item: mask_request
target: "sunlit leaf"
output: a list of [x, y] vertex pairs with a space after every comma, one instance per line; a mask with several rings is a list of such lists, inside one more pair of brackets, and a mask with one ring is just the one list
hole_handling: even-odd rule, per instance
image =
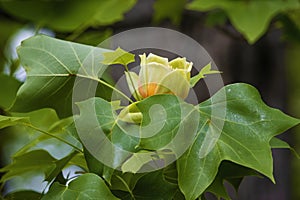
[[49, 192], [45, 195], [43, 196], [42, 200], [65, 199], [79, 199], [77, 200], [96, 199], [115, 200], [119, 199], [115, 197], [110, 191], [103, 180], [98, 176], [94, 174], [90, 173], [89, 173], [82, 175], [77, 178], [68, 184], [68, 186], [62, 185], [56, 182], [50, 187]]
[[27, 134], [30, 133], [31, 137], [31, 141], [18, 150], [15, 155], [18, 156], [24, 153], [32, 150], [41, 149], [47, 150], [51, 155], [58, 159], [62, 158], [66, 156], [73, 151], [73, 147], [78, 150], [83, 148], [80, 143], [68, 130], [69, 125], [73, 123], [73, 117], [66, 118], [60, 120], [54, 110], [47, 108], [42, 109], [27, 113], [13, 113], [14, 116], [28, 118], [27, 123], [20, 122], [14, 125], [21, 125], [26, 128]]
[[202, 68], [198, 74], [194, 76], [190, 79], [190, 83], [191, 87], [193, 87], [202, 79], [206, 77], [205, 75], [212, 74], [217, 74], [222, 72], [215, 70], [211, 70], [211, 63], [208, 64], [204, 67]]
[[29, 119], [25, 117], [12, 117], [4, 116], [0, 115], [0, 129], [11, 126], [19, 125], [24, 123], [29, 122]]
[[[102, 53], [109, 51], [104, 49], [69, 42], [56, 39], [41, 35], [38, 35], [22, 42], [21, 46], [18, 48], [18, 52], [21, 64], [25, 67], [27, 75], [27, 79], [18, 91], [16, 100], [10, 111], [17, 112], [27, 112], [38, 109], [48, 107], [54, 108], [60, 117], [64, 117], [72, 115], [72, 95], [73, 89], [77, 91], [81, 90], [80, 100], [88, 97], [91, 95], [95, 95], [95, 91], [92, 89], [93, 85], [98, 84], [97, 91], [97, 95], [105, 98], [106, 95], [110, 97], [109, 89], [105, 86], [99, 83], [100, 79], [106, 68], [105, 66], [101, 65]], [[76, 78], [80, 79], [82, 85], [73, 85]]]
[[12, 164], [8, 165], [3, 168], [0, 169], [0, 172], [6, 172], [1, 178], [0, 182], [5, 182], [10, 179], [16, 176], [19, 176], [27, 172], [35, 171], [36, 172], [43, 172], [46, 176], [50, 174], [55, 168], [56, 167], [55, 163], [56, 159], [55, 159], [47, 152], [43, 150], [35, 150], [37, 151], [32, 151], [22, 155], [14, 158]]
[[130, 63], [134, 62], [135, 60], [135, 55], [128, 52], [124, 50], [119, 47], [114, 51], [112, 52], [104, 52], [103, 54], [104, 58], [102, 62], [104, 64], [109, 65], [116, 64], [120, 64], [124, 66], [126, 66]]
[[[255, 170], [274, 181], [273, 174], [273, 163], [270, 144], [271, 138], [298, 124], [300, 120], [288, 116], [276, 109], [271, 108], [264, 104], [257, 90], [249, 85], [240, 83], [226, 86], [209, 99], [199, 105], [200, 119], [197, 138], [187, 152], [178, 160], [179, 186], [187, 199], [194, 199], [204, 192], [207, 187], [212, 183], [218, 171], [218, 167], [222, 160], [228, 160], [238, 164]], [[206, 137], [216, 141], [216, 143], [210, 143], [204, 142]], [[207, 150], [205, 147], [212, 147]], [[224, 123], [224, 127], [219, 125]], [[222, 114], [222, 109], [225, 109]]]

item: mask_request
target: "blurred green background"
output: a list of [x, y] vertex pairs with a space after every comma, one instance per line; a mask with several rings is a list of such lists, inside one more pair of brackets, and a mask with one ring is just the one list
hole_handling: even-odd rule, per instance
[[[253, 85], [258, 88], [262, 95], [263, 100], [269, 105], [280, 109], [300, 119], [300, 0], [196, 0], [192, 1], [182, 0], [98, 0], [82, 0], [0, 0], [0, 113], [5, 115], [5, 110], [12, 104], [18, 88], [26, 78], [24, 70], [19, 64], [15, 49], [23, 39], [41, 33], [65, 40], [92, 45], [96, 45], [113, 34], [126, 30], [139, 27], [155, 26], [173, 29], [185, 34], [199, 42], [208, 52], [215, 62], [222, 74], [225, 84], [236, 82], [245, 82]], [[242, 183], [237, 197], [233, 194], [233, 199], [279, 200], [290, 199], [300, 199], [300, 192], [297, 188], [300, 184], [300, 161], [291, 153], [287, 150], [278, 149], [273, 151], [274, 159], [274, 171], [277, 184], [272, 184], [270, 180], [253, 177], [247, 177]], [[1, 167], [9, 163], [11, 155], [32, 138], [24, 128], [15, 127], [1, 130], [0, 139]], [[300, 127], [298, 126], [287, 134], [283, 134], [281, 138], [288, 142], [300, 153]], [[49, 115], [43, 119], [37, 119], [41, 124], [49, 122]]]

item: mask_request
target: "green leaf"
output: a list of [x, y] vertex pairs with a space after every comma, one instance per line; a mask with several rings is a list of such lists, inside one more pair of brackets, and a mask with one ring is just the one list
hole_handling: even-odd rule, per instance
[[131, 193], [132, 194], [133, 194], [133, 190], [135, 187], [135, 186], [139, 179], [145, 175], [147, 174], [143, 173], [139, 173], [135, 174], [129, 173], [123, 173], [119, 171], [115, 171], [114, 175], [112, 176], [110, 189], [113, 190], [119, 190]]
[[27, 117], [29, 120], [25, 123], [20, 123], [16, 125], [22, 125], [27, 128], [27, 134], [31, 132], [31, 141], [29, 142], [20, 149], [18, 151], [15, 155], [18, 156], [22, 154], [31, 150], [42, 149], [46, 150], [53, 156], [59, 159], [64, 157], [68, 155], [72, 152], [74, 147], [79, 152], [82, 148], [80, 142], [68, 131], [68, 127], [73, 123], [73, 117], [66, 118], [60, 120], [54, 110], [47, 108], [43, 108], [45, 109], [38, 110], [28, 113], [13, 113], [14, 116], [21, 117]]
[[141, 200], [148, 200], [157, 199], [170, 200], [173, 198], [175, 191], [176, 193], [177, 186], [173, 184], [168, 183], [164, 178], [163, 175], [162, 170], [159, 170], [159, 171], [148, 173], [141, 177], [137, 182], [131, 194], [126, 192], [122, 192], [114, 191], [120, 198], [128, 200], [130, 199]]
[[130, 9], [135, 5], [136, 0], [122, 1], [124, 0], [96, 1], [89, 0], [87, 1], [74, 1], [70, 0], [60, 1], [47, 1], [31, 0], [26, 2], [22, 1], [1, 1], [0, 7], [5, 11], [16, 17], [34, 22], [39, 26], [46, 26], [54, 30], [65, 32], [90, 27], [88, 26], [108, 25], [123, 19], [123, 14]]
[[211, 63], [208, 64], [204, 67], [202, 68], [198, 74], [194, 76], [190, 79], [190, 83], [191, 87], [193, 87], [202, 79], [206, 77], [205, 75], [212, 74], [222, 73], [219, 71], [215, 70], [211, 70]]
[[156, 172], [148, 173], [146, 175], [139, 179], [133, 191], [136, 200], [145, 200], [158, 199], [171, 200], [177, 188], [177, 186], [169, 183], [164, 179], [162, 171], [161, 170]]
[[55, 163], [56, 166], [54, 170], [49, 174], [47, 174], [46, 178], [45, 176], [45, 181], [51, 182], [53, 180], [59, 175], [69, 162], [78, 152], [73, 151], [75, 152], [73, 152], [64, 158], [60, 159], [62, 160], [57, 160]]
[[42, 200], [65, 199], [79, 199], [77, 200], [96, 199], [115, 200], [119, 199], [112, 195], [112, 194], [108, 188], [105, 184], [105, 183], [100, 177], [96, 175], [91, 173], [87, 173], [87, 174], [82, 175], [77, 178], [71, 182], [70, 182], [68, 186], [62, 185], [56, 182], [51, 186], [48, 193], [43, 196]]
[[5, 196], [5, 200], [29, 200], [40, 199], [42, 195], [42, 194], [39, 193], [34, 191], [28, 191], [30, 190], [26, 191], [26, 190], [24, 191], [19, 191], [12, 193], [9, 194]]
[[0, 115], [0, 129], [11, 126], [19, 125], [24, 123], [28, 123], [29, 121], [29, 119], [25, 117], [12, 117], [4, 116]]
[[112, 52], [104, 52], [103, 54], [104, 58], [102, 62], [104, 64], [109, 65], [116, 64], [120, 64], [124, 66], [126, 66], [130, 63], [134, 62], [135, 60], [135, 55], [128, 52], [124, 50], [119, 47], [114, 51]]
[[35, 150], [16, 157], [14, 157], [13, 162], [12, 164], [8, 165], [3, 168], [0, 169], [0, 172], [6, 172], [1, 178], [0, 183], [6, 182], [8, 180], [14, 177], [19, 176], [25, 173], [30, 172], [43, 172], [46, 176], [50, 174], [55, 168], [56, 167], [55, 163], [56, 159], [55, 159], [47, 152], [43, 150]]
[[68, 165], [73, 165], [77, 166], [81, 168], [86, 172], [88, 172], [88, 169], [85, 157], [84, 158], [84, 154], [83, 154], [79, 153], [81, 154], [77, 154], [69, 161]]
[[269, 24], [274, 16], [281, 12], [298, 8], [300, 4], [298, 0], [290, 0], [282, 1], [284, 0], [263, 1], [259, 0], [243, 1], [231, 1], [209, 0], [195, 0], [187, 6], [189, 9], [201, 11], [210, 11], [217, 8], [223, 9], [227, 14], [231, 22], [235, 27], [238, 31], [242, 33], [250, 44], [252, 44], [255, 42], [267, 31]]
[[190, 149], [177, 161], [179, 174], [178, 179], [180, 188], [187, 199], [194, 199], [201, 195], [205, 190], [213, 181], [218, 171], [218, 167], [222, 160], [228, 160], [240, 165], [253, 169], [266, 176], [274, 182], [273, 174], [273, 164], [271, 150], [269, 143], [272, 137], [279, 134], [296, 125], [299, 124], [300, 120], [291, 117], [274, 108], [271, 108], [264, 104], [257, 90], [251, 86], [246, 84], [238, 83], [236, 84], [228, 85], [223, 88], [208, 100], [199, 105], [200, 120], [197, 137]]
[[[70, 116], [72, 113], [72, 95], [73, 90], [82, 90], [82, 96], [77, 98], [81, 100], [95, 94], [96, 93], [90, 94], [92, 85], [96, 82], [103, 83], [100, 79], [106, 68], [107, 67], [100, 64], [103, 57], [101, 53], [109, 51], [104, 49], [69, 42], [56, 39], [41, 35], [38, 35], [25, 40], [18, 49], [21, 64], [25, 67], [27, 74], [27, 78], [25, 82], [18, 91], [16, 100], [10, 111], [15, 112], [27, 112], [38, 109], [47, 107], [54, 108], [60, 117]], [[105, 98], [105, 94], [111, 97], [107, 87], [102, 84], [98, 84], [98, 89], [96, 94]], [[81, 84], [75, 86], [74, 83], [76, 77], [80, 77]], [[74, 101], [77, 101], [76, 97]]]
[[[186, 103], [174, 95], [155, 95], [138, 102], [136, 105], [143, 115], [143, 120], [141, 124], [127, 123], [119, 120], [118, 115], [115, 111], [110, 103], [100, 98], [94, 98], [78, 103], [80, 111], [80, 115], [77, 121], [77, 130], [82, 134], [80, 139], [84, 141], [83, 144], [91, 153], [96, 158], [110, 167], [115, 168], [119, 167], [130, 157], [134, 155], [133, 159], [137, 158], [142, 162], [138, 163], [128, 161], [123, 170], [134, 172], [149, 161], [149, 156], [146, 160], [134, 154], [141, 150], [157, 150], [158, 154], [154, 152], [148, 152], [153, 159], [151, 160], [154, 162], [167, 159], [175, 159], [176, 156], [180, 156], [192, 141], [196, 134], [197, 126], [198, 113], [194, 106]], [[100, 148], [91, 148], [99, 145], [102, 144]], [[187, 131], [190, 135], [186, 135]], [[130, 166], [133, 166], [131, 171]]]
[[274, 137], [275, 138], [272, 138], [270, 142], [270, 146], [273, 148], [278, 148], [289, 149], [299, 160], [300, 158], [300, 157], [299, 153], [286, 142], [278, 138]]
[[184, 7], [187, 1], [185, 0], [173, 0], [171, 4], [170, 1], [166, 0], [156, 0], [154, 3], [153, 8], [154, 6], [154, 14], [153, 19], [154, 23], [158, 23], [165, 19], [170, 19], [174, 24], [179, 25], [181, 21], [183, 12], [184, 11]]
[[19, 81], [14, 78], [13, 77], [2, 74], [0, 74], [0, 84], [1, 82], [0, 89], [0, 93], [2, 97], [0, 99], [0, 108], [7, 109], [13, 102], [16, 96], [17, 91], [21, 84]]
[[111, 179], [114, 172], [114, 169], [111, 168], [102, 163], [94, 157], [93, 157], [89, 151], [85, 149], [84, 153], [84, 157], [86, 161], [86, 163], [88, 167], [88, 172], [97, 174], [98, 175], [102, 177], [106, 182], [110, 184], [111, 183]]
[[212, 184], [206, 189], [206, 192], [210, 192], [214, 194], [218, 197], [218, 199], [222, 198], [227, 200], [231, 199], [228, 194], [224, 185], [224, 182], [227, 181], [233, 185], [237, 192], [240, 183], [245, 176], [258, 176], [257, 172], [253, 170], [227, 161], [223, 161], [220, 166], [219, 169], [218, 173]]

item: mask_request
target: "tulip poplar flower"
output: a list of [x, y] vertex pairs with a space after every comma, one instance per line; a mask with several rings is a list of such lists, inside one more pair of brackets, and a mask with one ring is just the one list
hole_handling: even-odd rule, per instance
[[[141, 69], [138, 75], [133, 72], [126, 73], [127, 81], [131, 92], [135, 97], [137, 99], [143, 99], [153, 95], [162, 94], [172, 94], [180, 97], [183, 99], [187, 98], [190, 88], [190, 73], [192, 68], [193, 62], [187, 62], [185, 58], [177, 58], [169, 62], [167, 58], [155, 55], [151, 53], [147, 57], [146, 54], [140, 55], [141, 63], [140, 62]], [[129, 77], [131, 76], [134, 83], [130, 85]]]

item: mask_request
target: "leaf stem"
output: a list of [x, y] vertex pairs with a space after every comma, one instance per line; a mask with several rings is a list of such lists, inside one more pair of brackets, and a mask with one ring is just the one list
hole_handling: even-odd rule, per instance
[[39, 128], [32, 125], [33, 124], [26, 123], [22, 123], [22, 125], [26, 126], [35, 130], [42, 133], [54, 138], [57, 139], [62, 142], [72, 147], [77, 151], [81, 153], [83, 153], [83, 150], [79, 148], [71, 143], [57, 136], [50, 133]]
[[84, 78], [88, 78], [89, 79], [94, 80], [106, 86], [115, 91], [125, 98], [127, 100], [132, 103], [134, 102], [127, 96], [122, 92], [116, 88], [102, 80], [98, 78], [93, 77], [80, 74], [76, 74], [76, 76]]

